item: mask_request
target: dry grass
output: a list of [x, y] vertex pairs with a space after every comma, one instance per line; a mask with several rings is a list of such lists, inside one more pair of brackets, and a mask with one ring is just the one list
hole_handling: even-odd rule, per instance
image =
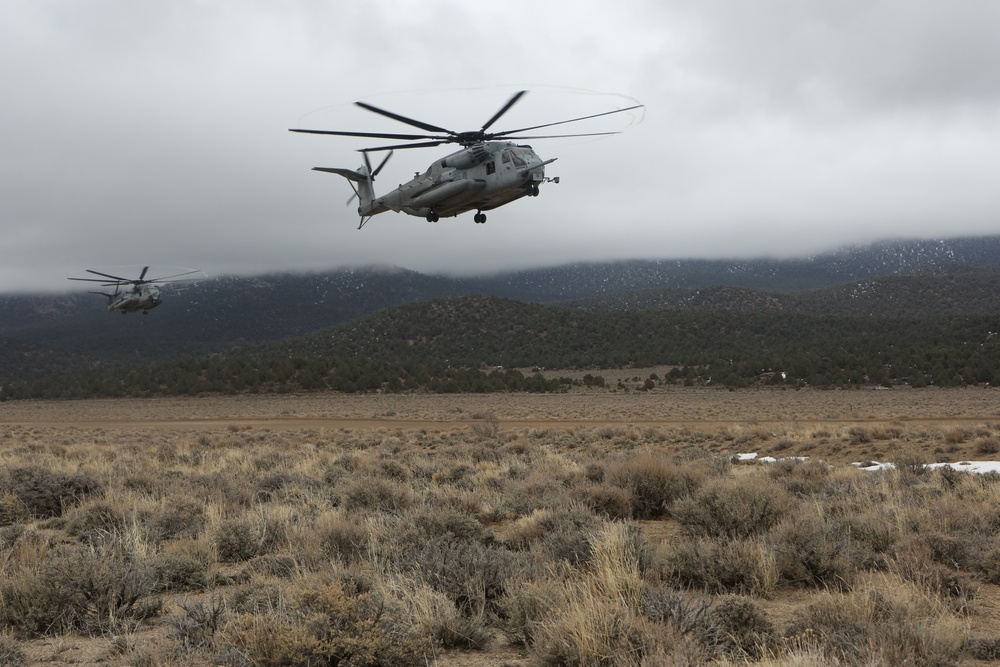
[[[717, 664], [820, 665], [970, 664], [1000, 655], [1000, 556], [1000, 479], [921, 469], [920, 463], [985, 457], [1000, 439], [990, 391], [922, 392], [651, 392], [542, 397], [306, 397], [12, 404], [0, 420], [0, 664], [227, 665], [664, 665]], [[734, 462], [733, 455], [745, 451], [810, 458], [769, 464]], [[897, 470], [871, 475], [846, 464], [867, 459], [896, 461]]]

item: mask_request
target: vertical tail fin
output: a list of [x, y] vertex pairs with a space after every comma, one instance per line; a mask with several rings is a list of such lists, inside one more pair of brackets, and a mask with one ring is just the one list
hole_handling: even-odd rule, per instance
[[312, 170], [340, 175], [348, 179], [355, 194], [348, 201], [349, 204], [355, 197], [361, 198], [360, 207], [362, 209], [371, 204], [375, 197], [372, 182], [373, 180], [365, 166], [361, 166], [356, 170], [341, 168], [319, 167], [314, 167]]
[[[373, 185], [374, 179], [386, 164], [394, 152], [390, 151], [376, 169], [372, 170], [367, 152], [362, 151], [366, 163], [355, 170], [340, 168], [314, 167], [313, 170], [340, 175], [348, 179], [354, 191], [354, 196], [360, 198], [359, 213], [365, 215], [367, 210], [371, 208], [372, 203], [376, 198]], [[353, 196], [348, 203], [354, 200]]]
[[340, 168], [314, 167], [313, 170], [340, 175], [347, 178], [355, 194], [346, 202], [350, 204], [356, 196], [359, 200], [358, 213], [361, 217], [360, 229], [370, 217], [385, 210], [384, 206], [374, 204], [376, 199], [373, 184], [375, 176], [379, 173], [391, 157], [393, 152], [389, 152], [376, 169], [372, 170], [370, 161], [367, 152], [361, 151], [364, 157], [365, 164], [355, 170]]

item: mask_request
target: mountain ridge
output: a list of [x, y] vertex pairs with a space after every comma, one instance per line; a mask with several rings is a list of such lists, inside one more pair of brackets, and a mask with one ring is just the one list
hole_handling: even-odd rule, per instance
[[570, 307], [627, 310], [650, 308], [813, 312], [894, 312], [898, 314], [1000, 312], [1000, 276], [1000, 236], [930, 241], [897, 241], [855, 247], [800, 260], [641, 260], [575, 264], [474, 277], [427, 275], [397, 267], [355, 267], [338, 271], [217, 278], [180, 289], [164, 289], [165, 303], [149, 316], [106, 314], [98, 298], [84, 293], [0, 296], [0, 379], [39, 377], [81, 369], [118, 367], [225, 351], [233, 347], [299, 337], [404, 304], [476, 294]]

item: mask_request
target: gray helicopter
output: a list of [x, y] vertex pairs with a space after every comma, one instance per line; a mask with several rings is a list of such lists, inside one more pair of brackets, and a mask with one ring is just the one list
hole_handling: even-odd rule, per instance
[[[486, 212], [527, 196], [538, 196], [540, 184], [547, 182], [559, 183], [559, 178], [546, 178], [544, 167], [557, 159], [541, 159], [529, 145], [514, 143], [521, 140], [611, 135], [619, 132], [524, 136], [513, 136], [520, 133], [637, 109], [639, 105], [567, 120], [498, 132], [486, 131], [528, 92], [519, 90], [478, 130], [457, 132], [397, 114], [360, 101], [354, 104], [364, 109], [423, 130], [431, 134], [408, 134], [299, 129], [289, 129], [293, 132], [400, 140], [416, 142], [361, 149], [365, 164], [355, 170], [342, 168], [314, 167], [316, 171], [336, 174], [347, 178], [355, 194], [348, 201], [359, 198], [360, 229], [375, 215], [388, 211], [401, 212], [436, 222], [442, 217], [453, 217], [475, 209], [474, 223], [486, 223]], [[433, 162], [424, 173], [379, 198], [375, 195], [373, 182], [395, 150], [438, 146], [443, 144], [459, 144], [463, 149]], [[376, 169], [372, 169], [368, 152], [390, 151]]]
[[[150, 267], [146, 266], [142, 270], [138, 279], [130, 279], [89, 269], [85, 272], [101, 276], [101, 279], [89, 278], [68, 278], [72, 280], [102, 283], [104, 287], [115, 287], [114, 293], [93, 291], [89, 292], [107, 297], [107, 312], [119, 311], [123, 314], [140, 311], [146, 314], [152, 309], [160, 305], [162, 301], [158, 284], [185, 282], [199, 278], [188, 278], [184, 280], [177, 280], [183, 276], [198, 274], [205, 275], [199, 270], [190, 270], [180, 273], [159, 278], [144, 279]], [[131, 285], [126, 289], [120, 289], [126, 285]]]

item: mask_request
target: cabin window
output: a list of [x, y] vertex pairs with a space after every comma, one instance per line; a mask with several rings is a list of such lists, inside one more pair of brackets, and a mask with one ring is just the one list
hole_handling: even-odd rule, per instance
[[496, 165], [495, 160], [492, 160], [486, 163], [486, 171], [487, 175], [493, 174], [495, 173]]

